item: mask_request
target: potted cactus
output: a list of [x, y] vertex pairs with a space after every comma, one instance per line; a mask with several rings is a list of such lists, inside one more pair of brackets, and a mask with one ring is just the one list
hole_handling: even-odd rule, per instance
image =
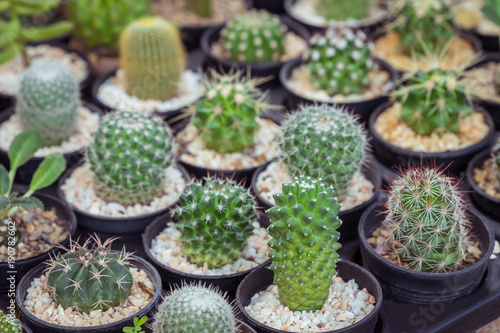
[[31, 329], [30, 329], [24, 324], [17, 319], [11, 314], [7, 314], [0, 310], [0, 331], [2, 332], [15, 333], [32, 333]]

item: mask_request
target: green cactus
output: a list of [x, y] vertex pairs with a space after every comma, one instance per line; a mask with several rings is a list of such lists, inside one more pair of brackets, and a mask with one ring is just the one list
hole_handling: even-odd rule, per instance
[[287, 31], [286, 25], [282, 24], [278, 16], [262, 11], [253, 10], [242, 14], [227, 23], [226, 27], [221, 32], [221, 45], [225, 53], [229, 55], [234, 60], [242, 62], [263, 62], [278, 61], [284, 52], [284, 42]]
[[111, 244], [115, 238], [109, 239], [103, 243], [97, 236], [92, 236], [82, 245], [72, 241], [70, 248], [64, 254], [60, 255], [49, 261], [48, 266], [48, 277], [47, 284], [51, 292], [53, 300], [64, 308], [74, 308], [83, 313], [87, 313], [94, 310], [100, 310], [104, 311], [112, 307], [116, 306], [130, 295], [133, 283], [133, 278], [129, 266], [130, 254], [123, 249], [120, 253], [111, 251]]
[[182, 194], [180, 198], [181, 205], [174, 210], [174, 214], [180, 221], [175, 226], [181, 233], [180, 240], [184, 247], [184, 253], [188, 254], [190, 262], [202, 267], [206, 263], [209, 268], [219, 268], [240, 258], [248, 237], [252, 235], [254, 229], [252, 224], [257, 218], [256, 204], [248, 190], [231, 180], [224, 180], [213, 178], [206, 178], [203, 185], [199, 180], [191, 183], [189, 192]]
[[19, 92], [17, 96], [16, 111], [20, 119], [24, 130], [35, 130], [40, 133], [42, 140], [42, 145], [47, 146], [54, 146], [59, 145], [70, 137], [74, 133], [80, 104], [79, 91], [79, 85], [77, 80], [68, 68], [55, 62], [37, 62], [29, 67], [24, 73], [21, 82]]
[[201, 17], [206, 18], [210, 18], [212, 14], [212, 0], [186, 0], [186, 8], [190, 11], [196, 14]]
[[179, 82], [186, 67], [185, 53], [178, 29], [174, 24], [158, 17], [146, 17], [131, 23], [122, 33], [120, 39], [120, 64], [123, 71], [128, 93], [141, 99], [169, 100], [177, 95]]
[[12, 318], [12, 317], [6, 314], [1, 310], [0, 311], [0, 332], [5, 333], [22, 333], [23, 331], [21, 324], [16, 318]]
[[328, 0], [319, 0], [317, 9], [319, 13], [323, 16], [328, 20], [339, 21], [344, 21], [350, 19], [360, 20], [367, 17], [369, 15], [372, 4], [372, 0], [334, 0], [336, 1]]
[[329, 27], [324, 34], [316, 34], [310, 41], [310, 48], [305, 55], [306, 65], [310, 74], [310, 79], [316, 89], [320, 89], [325, 91], [331, 96], [342, 94], [344, 95], [363, 92], [370, 83], [369, 74], [374, 68], [374, 64], [370, 57], [373, 44], [367, 41], [367, 37], [360, 29], [356, 32], [346, 28], [341, 28]]
[[282, 126], [282, 139], [280, 143], [280, 147], [283, 153], [282, 158], [283, 163], [287, 165], [290, 175], [294, 177], [304, 175], [314, 178], [322, 178], [324, 183], [334, 187], [339, 198], [345, 194], [355, 173], [359, 171], [366, 158], [366, 149], [367, 143], [366, 132], [361, 124], [357, 122], [356, 117], [342, 108], [325, 104], [301, 106], [298, 111], [291, 114]]
[[108, 201], [118, 202], [128, 206], [138, 203], [149, 203], [162, 192], [162, 183], [165, 178], [165, 169], [171, 165], [174, 159], [172, 134], [161, 118], [154, 116], [149, 117], [144, 115], [127, 112], [109, 113], [102, 118], [98, 129], [93, 135], [94, 141], [88, 148], [87, 157], [94, 175], [95, 189], [100, 197]]
[[292, 183], [282, 183], [282, 192], [273, 196], [276, 202], [275, 206], [266, 211], [271, 221], [268, 232], [273, 238], [267, 243], [273, 250], [268, 254], [272, 260], [271, 268], [274, 272], [274, 282], [278, 288], [280, 302], [293, 311], [306, 311], [317, 310], [322, 308], [329, 294], [329, 289], [333, 282], [332, 278], [336, 273], [336, 264], [339, 259], [337, 251], [341, 246], [338, 242], [339, 234], [336, 230], [340, 227], [342, 222], [337, 216], [341, 207], [334, 195], [334, 189], [323, 184], [321, 179], [312, 179], [308, 177], [296, 177]]
[[107, 1], [97, 0], [72, 0], [67, 2], [66, 7], [68, 18], [75, 25], [74, 35], [82, 41], [86, 46], [91, 48], [104, 47], [110, 47], [114, 49], [118, 49], [118, 42], [120, 34], [126, 26], [135, 20], [148, 15], [151, 13], [150, 2], [145, 0], [132, 1], [128, 0], [111, 0]]
[[[7, 217], [0, 220], [0, 246], [8, 246], [12, 247], [18, 244], [22, 236], [22, 232], [18, 229], [15, 221], [8, 217]], [[14, 241], [9, 241], [9, 237], [14, 237]]]
[[461, 192], [459, 192], [454, 181], [440, 170], [431, 168], [420, 167], [409, 169], [391, 183], [388, 199], [386, 203], [387, 215], [383, 224], [389, 228], [391, 234], [389, 243], [397, 254], [400, 261], [406, 264], [412, 269], [425, 272], [451, 272], [462, 268], [466, 256], [469, 239], [469, 228]]

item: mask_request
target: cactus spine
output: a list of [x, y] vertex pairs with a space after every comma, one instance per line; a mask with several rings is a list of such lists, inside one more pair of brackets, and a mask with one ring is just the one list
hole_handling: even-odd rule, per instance
[[344, 21], [350, 19], [360, 20], [367, 17], [369, 13], [372, 6], [372, 0], [338, 0], [334, 1], [330, 0], [319, 0], [318, 7], [318, 12], [328, 20], [339, 21]]
[[174, 24], [158, 17], [146, 17], [131, 23], [123, 32], [120, 39], [120, 57], [121, 69], [123, 70], [128, 93], [141, 99], [169, 100], [177, 95], [179, 82], [186, 66], [185, 53], [178, 30]]
[[6, 314], [1, 310], [0, 311], [0, 332], [11, 333], [22, 333], [23, 331], [21, 324], [18, 320]]
[[212, 13], [212, 3], [211, 5], [212, 0], [186, 0], [186, 8], [190, 11], [196, 14], [201, 17], [206, 18], [207, 18], [211, 17]]

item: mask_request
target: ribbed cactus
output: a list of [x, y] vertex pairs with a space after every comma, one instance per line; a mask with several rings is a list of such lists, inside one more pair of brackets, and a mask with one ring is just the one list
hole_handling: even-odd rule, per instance
[[372, 0], [334, 0], [336, 1], [328, 0], [319, 0], [318, 3], [317, 11], [328, 20], [339, 21], [344, 21], [350, 19], [360, 20], [367, 17], [369, 13], [372, 6]]
[[95, 188], [100, 197], [108, 201], [118, 202], [127, 205], [132, 205], [138, 203], [148, 203], [160, 194], [162, 190], [162, 183], [165, 177], [165, 169], [171, 165], [174, 159], [172, 134], [161, 118], [154, 116], [149, 117], [144, 115], [127, 112], [109, 113], [102, 118], [98, 129], [93, 135], [94, 141], [88, 148], [87, 156], [94, 174]]
[[286, 25], [282, 24], [278, 16], [266, 12], [253, 10], [242, 14], [227, 23], [226, 27], [221, 32], [221, 42], [223, 50], [234, 60], [242, 62], [261, 62], [278, 61], [284, 52], [284, 42], [287, 31]]
[[5, 333], [22, 333], [23, 331], [21, 324], [18, 320], [7, 315], [1, 310], [0, 311], [0, 332]]
[[221, 294], [216, 290], [196, 285], [183, 286], [179, 289], [174, 290], [164, 298], [158, 309], [154, 317], [153, 329], [153, 333], [168, 333], [172, 332], [183, 333], [190, 333], [194, 332], [205, 333], [234, 333], [238, 332], [233, 309]]
[[316, 34], [310, 41], [310, 48], [306, 53], [305, 58], [310, 75], [310, 79], [316, 88], [326, 91], [331, 96], [339, 94], [344, 95], [363, 92], [370, 83], [369, 74], [374, 68], [373, 62], [370, 57], [373, 44], [368, 42], [367, 37], [361, 30], [354, 32], [350, 29], [342, 28], [329, 27], [324, 34]]
[[184, 247], [184, 253], [188, 254], [190, 262], [202, 267], [206, 263], [209, 268], [219, 268], [228, 263], [232, 263], [241, 257], [241, 252], [246, 245], [247, 238], [252, 235], [254, 229], [252, 224], [257, 218], [256, 204], [248, 190], [232, 181], [213, 178], [206, 178], [203, 183], [196, 181], [191, 183], [189, 192], [182, 194], [180, 198], [181, 205], [174, 210], [174, 215], [180, 220], [175, 226], [181, 232], [180, 241]]
[[421, 167], [410, 169], [393, 181], [390, 187], [388, 199], [386, 204], [387, 214], [384, 223], [390, 231], [391, 235], [389, 243], [398, 255], [399, 260], [415, 270], [427, 272], [448, 272], [457, 270], [463, 267], [463, 262], [466, 257], [469, 229], [462, 196], [453, 180], [438, 169]]
[[282, 126], [282, 138], [280, 145], [282, 152], [282, 160], [288, 167], [289, 172], [293, 177], [304, 175], [314, 178], [322, 178], [324, 183], [335, 187], [337, 195], [341, 197], [345, 194], [356, 171], [360, 169], [366, 158], [365, 154], [367, 143], [366, 132], [361, 124], [357, 122], [356, 117], [342, 108], [325, 104], [300, 107], [298, 111], [291, 114]]
[[148, 17], [137, 20], [126, 27], [120, 38], [120, 66], [124, 73], [128, 93], [141, 99], [169, 100], [177, 95], [179, 82], [186, 67], [185, 53], [177, 27], [172, 23], [158, 17]]
[[[16, 222], [9, 217], [5, 217], [0, 220], [0, 246], [15, 246], [20, 240], [22, 236], [21, 231], [17, 227]], [[9, 242], [9, 236], [12, 239], [14, 236], [14, 242]]]
[[128, 262], [131, 254], [123, 250], [119, 252], [111, 251], [112, 238], [103, 243], [96, 235], [88, 239], [82, 246], [73, 241], [67, 252], [51, 260], [48, 265], [48, 278], [47, 282], [54, 301], [65, 308], [74, 308], [83, 313], [87, 313], [94, 310], [100, 310], [104, 311], [112, 307], [116, 306], [130, 295], [133, 283], [133, 279]]
[[114, 49], [118, 49], [118, 42], [120, 34], [127, 25], [135, 20], [150, 14], [151, 10], [149, 1], [141, 0], [136, 1], [124, 0], [113, 0], [109, 1], [95, 0], [72, 0], [67, 2], [66, 6], [66, 10], [68, 18], [75, 26], [74, 35], [85, 43], [85, 45], [91, 48], [102, 47], [110, 47]]
[[16, 112], [19, 116], [24, 130], [35, 130], [39, 132], [42, 138], [42, 145], [47, 146], [58, 145], [69, 138], [74, 132], [80, 102], [79, 95], [79, 85], [77, 80], [68, 68], [55, 62], [36, 62], [25, 71], [22, 78], [16, 104]]
[[212, 0], [186, 0], [186, 7], [189, 11], [193, 12], [199, 16], [202, 17], [207, 18], [211, 17], [212, 13]]
[[266, 211], [271, 221], [268, 231], [272, 238], [268, 243], [272, 250], [269, 255], [272, 260], [271, 268], [274, 272], [274, 282], [278, 288], [280, 302], [294, 311], [306, 311], [317, 310], [322, 308], [329, 294], [329, 289], [333, 282], [332, 278], [336, 273], [336, 267], [339, 257], [336, 251], [340, 248], [338, 229], [342, 222], [337, 216], [340, 210], [340, 205], [335, 197], [334, 189], [325, 185], [320, 179], [312, 179], [308, 177], [295, 178], [292, 183], [282, 183], [282, 192], [273, 196], [276, 202], [275, 206]]

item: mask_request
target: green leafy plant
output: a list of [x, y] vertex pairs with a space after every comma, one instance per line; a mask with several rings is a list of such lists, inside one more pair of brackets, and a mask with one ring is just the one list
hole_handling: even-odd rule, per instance
[[147, 322], [148, 318], [147, 316], [144, 316], [139, 319], [138, 317], [134, 317], [133, 321], [134, 327], [124, 327], [122, 330], [122, 332], [127, 333], [144, 333], [146, 332], [142, 330], [142, 325], [143, 325]]

